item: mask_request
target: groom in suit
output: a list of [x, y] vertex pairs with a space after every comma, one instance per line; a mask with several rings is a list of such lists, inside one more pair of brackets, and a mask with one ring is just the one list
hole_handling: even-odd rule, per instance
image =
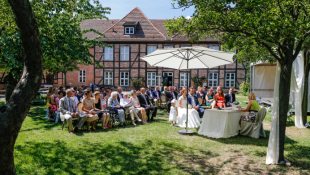
[[[76, 106], [74, 101], [72, 98], [74, 94], [73, 93], [71, 89], [67, 89], [69, 90], [66, 90], [66, 96], [60, 99], [59, 104], [59, 109], [61, 113], [60, 117], [62, 120], [63, 122], [66, 118], [68, 126], [68, 130], [70, 133], [74, 131], [72, 120], [74, 118], [79, 118], [79, 115], [77, 111], [77, 106]], [[82, 117], [84, 118], [80, 118], [80, 120], [76, 128], [77, 129], [81, 129], [86, 119], [86, 117]]]
[[[141, 94], [137, 96], [140, 104], [141, 106], [141, 107], [145, 108], [148, 119], [148, 121], [153, 121], [153, 118], [156, 117], [157, 111], [157, 107], [156, 107], [152, 105], [148, 95], [146, 94], [145, 89], [146, 88], [141, 88], [140, 93], [141, 91]], [[150, 111], [152, 114], [152, 116], [150, 116]]]
[[189, 92], [188, 99], [189, 97], [189, 102], [196, 111], [197, 109], [197, 111], [199, 114], [200, 118], [202, 118], [204, 113], [204, 109], [202, 108], [201, 107], [199, 103], [198, 98], [196, 93], [196, 89], [193, 87], [191, 87]]

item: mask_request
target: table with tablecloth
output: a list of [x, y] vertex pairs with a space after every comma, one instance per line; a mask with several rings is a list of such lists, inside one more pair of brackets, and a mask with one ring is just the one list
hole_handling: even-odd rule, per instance
[[241, 112], [237, 110], [227, 109], [217, 110], [219, 109], [209, 109], [205, 110], [201, 125], [197, 134], [213, 138], [228, 138], [233, 136], [238, 135], [240, 128], [239, 121], [241, 116]]

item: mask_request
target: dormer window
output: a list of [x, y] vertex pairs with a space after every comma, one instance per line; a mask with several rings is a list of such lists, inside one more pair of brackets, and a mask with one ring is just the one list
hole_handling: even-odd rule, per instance
[[135, 33], [135, 28], [133, 27], [125, 27], [125, 35], [131, 35]]
[[123, 24], [124, 28], [124, 35], [131, 35], [136, 34], [137, 27], [139, 23], [140, 22], [126, 22]]

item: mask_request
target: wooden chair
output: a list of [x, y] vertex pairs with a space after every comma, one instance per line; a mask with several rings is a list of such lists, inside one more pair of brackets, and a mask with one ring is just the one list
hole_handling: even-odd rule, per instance
[[258, 112], [256, 116], [255, 121], [245, 121], [241, 120], [241, 126], [240, 134], [245, 136], [249, 136], [253, 138], [266, 137], [266, 135], [263, 128], [263, 121], [266, 115], [267, 110], [265, 109], [267, 108], [261, 108]]
[[162, 109], [166, 108], [167, 104], [167, 100], [165, 95], [163, 93], [160, 98], [160, 106]]

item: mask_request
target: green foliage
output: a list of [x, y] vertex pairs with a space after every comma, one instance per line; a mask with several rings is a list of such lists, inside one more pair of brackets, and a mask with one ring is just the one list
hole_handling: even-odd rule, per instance
[[239, 87], [242, 94], [242, 95], [246, 95], [244, 96], [248, 95], [250, 87], [249, 83], [245, 81], [243, 81], [240, 85]]
[[142, 87], [144, 86], [145, 82], [144, 78], [132, 78], [131, 81], [132, 86], [137, 90], [138, 90]]
[[195, 87], [202, 86], [203, 84], [207, 79], [207, 78], [203, 76], [202, 77], [194, 76], [196, 77], [192, 77], [192, 81], [194, 82]]
[[[187, 19], [183, 17], [170, 21], [167, 25], [170, 34], [184, 34], [196, 38], [200, 38], [211, 35], [218, 37], [227, 43], [228, 48], [235, 47], [241, 54], [240, 58], [259, 58], [271, 59], [270, 55], [275, 59], [281, 61], [287, 59], [292, 63], [300, 51], [305, 40], [310, 34], [310, 19], [308, 14], [310, 14], [310, 2], [307, 0], [261, 0], [255, 1], [241, 0], [237, 1], [233, 0], [218, 1], [210, 0], [173, 0], [177, 6], [186, 8], [192, 6], [196, 9], [191, 19]], [[262, 53], [262, 56], [258, 56], [257, 53]], [[248, 54], [254, 54], [253, 56]]]
[[[31, 0], [33, 10], [36, 16], [40, 34], [41, 47], [43, 55], [43, 66], [45, 70], [51, 73], [65, 72], [73, 70], [77, 68], [77, 64], [82, 63], [86, 64], [91, 62], [91, 56], [88, 49], [93, 46], [96, 41], [90, 41], [83, 37], [83, 32], [80, 27], [80, 22], [87, 19], [100, 18], [105, 18], [104, 14], [109, 13], [109, 8], [105, 8], [101, 6], [98, 0], [69, 0], [65, 1], [61, 0]], [[23, 56], [23, 52], [20, 41], [18, 29], [16, 27], [12, 12], [6, 1], [0, 1], [0, 26], [2, 26], [0, 34], [0, 64], [5, 64], [9, 72], [14, 72], [14, 76], [17, 77], [20, 75], [20, 71], [14, 71], [17, 70], [21, 70]]]

